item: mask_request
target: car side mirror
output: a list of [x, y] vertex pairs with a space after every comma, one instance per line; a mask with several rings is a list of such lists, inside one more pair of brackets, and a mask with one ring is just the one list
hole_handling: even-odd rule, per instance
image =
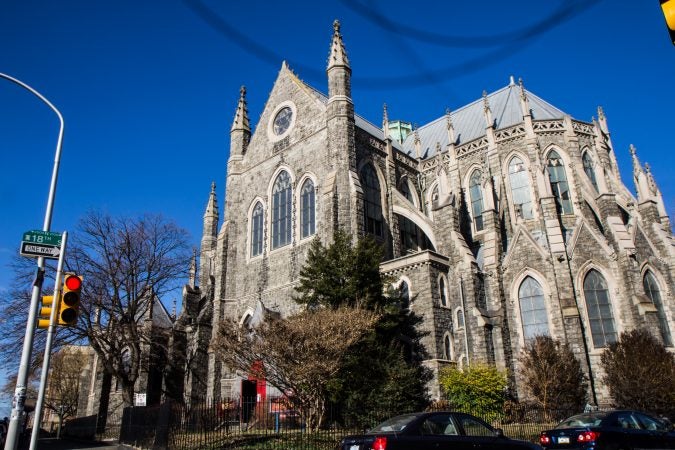
[[496, 428], [495, 431], [495, 436], [499, 438], [505, 438], [505, 436], [503, 431], [504, 430], [500, 428]]

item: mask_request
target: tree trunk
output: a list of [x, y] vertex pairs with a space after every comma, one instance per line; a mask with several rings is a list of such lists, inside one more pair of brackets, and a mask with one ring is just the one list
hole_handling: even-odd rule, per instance
[[133, 383], [129, 383], [123, 382], [122, 398], [124, 407], [134, 406], [134, 387]]

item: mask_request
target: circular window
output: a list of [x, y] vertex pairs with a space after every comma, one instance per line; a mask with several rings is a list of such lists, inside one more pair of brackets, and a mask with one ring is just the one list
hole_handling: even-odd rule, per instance
[[273, 122], [273, 131], [276, 136], [280, 136], [284, 134], [289, 129], [293, 117], [293, 113], [290, 107], [286, 106], [281, 109], [276, 115]]

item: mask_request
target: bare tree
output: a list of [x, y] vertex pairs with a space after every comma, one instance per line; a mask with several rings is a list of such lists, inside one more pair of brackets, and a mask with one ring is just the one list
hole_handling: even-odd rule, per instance
[[71, 331], [77, 336], [86, 340], [97, 353], [105, 371], [121, 382], [123, 401], [126, 406], [133, 404], [135, 382], [140, 375], [143, 349], [148, 351], [152, 344], [152, 316], [154, 304], [162, 295], [178, 287], [177, 283], [187, 272], [190, 255], [185, 231], [158, 215], [148, 215], [137, 218], [114, 218], [98, 212], [90, 212], [82, 219], [73, 235], [73, 245], [69, 247], [67, 263], [70, 270], [84, 277], [82, 301], [78, 323]]
[[[90, 344], [97, 353], [105, 371], [119, 380], [123, 389], [124, 405], [132, 405], [135, 384], [141, 369], [141, 352], [150, 347], [153, 330], [149, 320], [154, 303], [169, 292], [181, 287], [178, 282], [186, 276], [190, 257], [186, 231], [158, 215], [146, 215], [136, 218], [114, 217], [93, 210], [84, 216], [70, 234], [66, 260], [66, 270], [84, 276], [84, 281], [78, 323], [73, 327], [58, 327], [53, 351], [67, 344]], [[16, 258], [13, 263], [15, 278], [10, 295], [0, 299], [0, 331], [0, 357], [7, 361], [9, 371], [19, 366], [16, 356], [21, 351], [30, 301], [30, 292], [26, 287], [31, 285], [35, 266], [33, 259]], [[38, 329], [34, 343], [32, 373], [38, 372], [42, 359], [46, 332]], [[48, 295], [53, 289], [54, 266], [47, 266], [43, 294]]]
[[328, 394], [326, 389], [328, 381], [337, 373], [348, 350], [373, 328], [379, 318], [374, 312], [357, 308], [340, 307], [333, 309], [309, 310], [282, 320], [269, 320], [254, 329], [246, 329], [233, 320], [223, 320], [213, 346], [224, 363], [232, 369], [262, 378], [288, 396], [289, 403], [304, 414], [309, 431], [322, 427]]
[[87, 356], [82, 349], [75, 346], [63, 347], [52, 356], [50, 364], [50, 375], [45, 397], [44, 405], [46, 409], [53, 411], [59, 418], [61, 424], [65, 418], [76, 416], [78, 406], [80, 378], [87, 362]]
[[552, 414], [554, 410], [560, 412], [563, 416], [575, 411], [579, 411], [587, 401], [587, 382], [579, 362], [568, 345], [555, 340], [548, 336], [537, 336], [528, 341], [520, 357], [521, 373], [527, 397], [543, 409], [546, 414]]

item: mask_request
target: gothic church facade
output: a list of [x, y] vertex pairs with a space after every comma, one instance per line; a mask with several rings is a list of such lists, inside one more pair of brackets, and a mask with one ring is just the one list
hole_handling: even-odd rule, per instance
[[[600, 354], [623, 331], [644, 326], [670, 347], [675, 329], [675, 243], [662, 196], [647, 165], [643, 166], [631, 146], [636, 196], [621, 180], [605, 114], [599, 107], [597, 121], [576, 120], [511, 80], [508, 85], [415, 129], [405, 122], [388, 120], [385, 106], [381, 128], [356, 115], [351, 97], [351, 68], [337, 21], [330, 46], [327, 96], [302, 81], [283, 63], [255, 130], [250, 127], [245, 91], [242, 87], [232, 128], [222, 224], [214, 185], [207, 202], [198, 268], [195, 260], [172, 337], [174, 357], [184, 360], [181, 393], [186, 399], [232, 397], [252, 388], [260, 398], [272, 389], [261, 380], [248, 380], [247, 374], [233, 373], [218, 362], [210, 345], [221, 319], [231, 317], [248, 327], [271, 315], [283, 317], [300, 310], [292, 297], [311, 242], [316, 237], [328, 244], [338, 228], [356, 236], [371, 235], [383, 245], [386, 254], [381, 268], [409, 298], [410, 310], [421, 316], [429, 367], [436, 372], [443, 366], [485, 362], [518, 373], [518, 357], [528, 339], [541, 333], [569, 343], [591, 380], [591, 400], [602, 403], [609, 399], [601, 380]], [[441, 395], [436, 381], [429, 386], [433, 398]]]

